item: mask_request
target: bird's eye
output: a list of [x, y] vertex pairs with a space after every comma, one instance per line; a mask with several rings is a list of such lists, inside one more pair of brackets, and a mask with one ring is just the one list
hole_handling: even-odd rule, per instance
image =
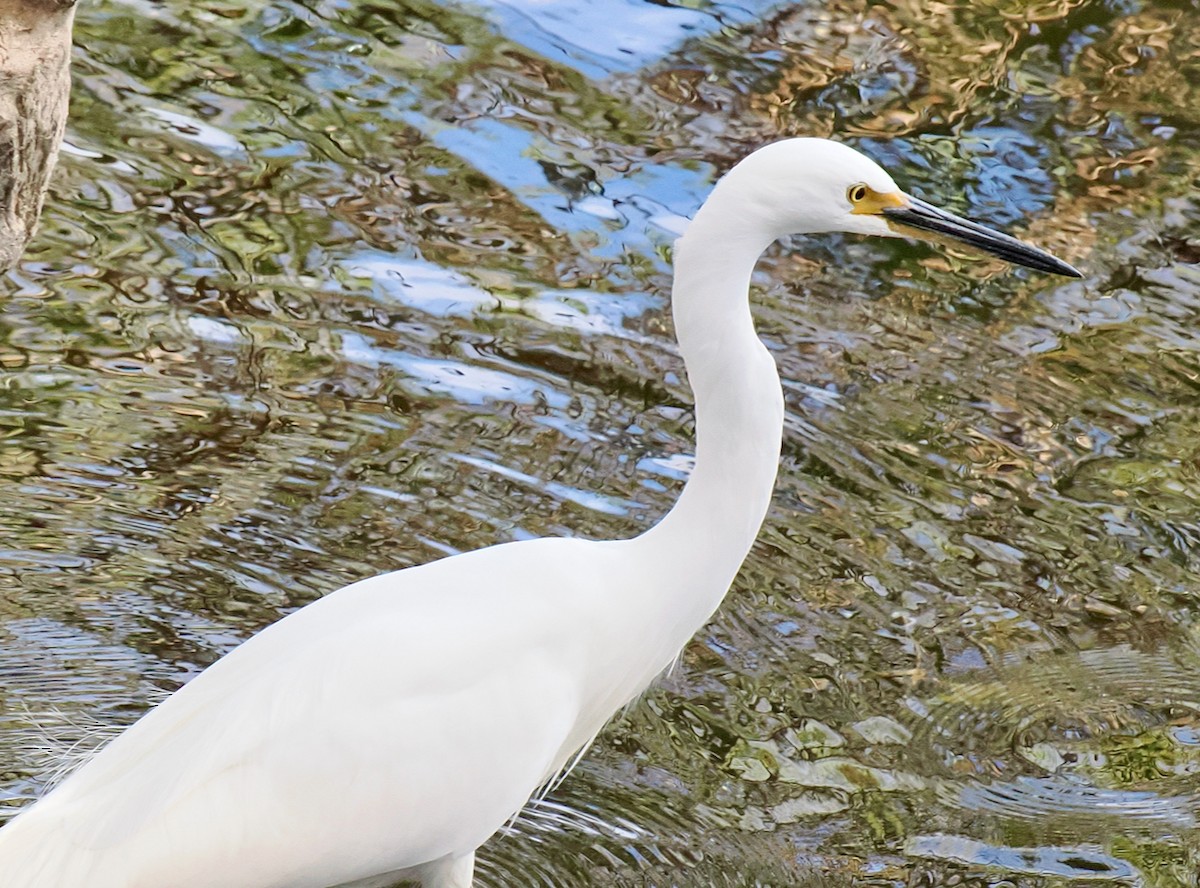
[[848, 189], [847, 195], [852, 204], [856, 204], [860, 203], [867, 198], [868, 190], [867, 186], [863, 184], [856, 184]]

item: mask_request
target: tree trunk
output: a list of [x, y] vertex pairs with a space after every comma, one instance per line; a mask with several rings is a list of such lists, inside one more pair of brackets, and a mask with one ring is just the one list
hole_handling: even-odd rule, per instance
[[8, 269], [17, 262], [34, 233], [65, 128], [70, 88], [70, 59], [75, 0], [0, 0], [0, 271]]

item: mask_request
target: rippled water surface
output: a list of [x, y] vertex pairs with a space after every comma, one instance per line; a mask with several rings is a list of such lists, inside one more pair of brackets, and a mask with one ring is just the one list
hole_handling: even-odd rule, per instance
[[673, 502], [687, 470], [693, 419], [666, 303], [670, 242], [720, 172], [755, 145], [789, 134], [835, 135], [876, 157], [916, 194], [1028, 236], [1084, 269], [1083, 282], [1046, 278], [912, 244], [823, 237], [772, 249], [756, 280], [756, 318], [785, 380], [788, 423], [776, 500], [763, 532], [723, 609], [685, 650], [681, 667], [614, 723], [548, 805], [484, 848], [480, 880], [489, 886], [925, 886], [1194, 885], [1200, 865], [1200, 206], [1200, 7], [1186, 2], [992, 0], [986, 3], [561, 0], [227, 2], [223, 0], [94, 0], [78, 10], [72, 120], [38, 239], [0, 287], [0, 799], [12, 809], [40, 790], [44, 762], [22, 745], [31, 719], [67, 743], [93, 723], [121, 725], [259, 628], [348, 580], [534, 534], [627, 537], [652, 524]]

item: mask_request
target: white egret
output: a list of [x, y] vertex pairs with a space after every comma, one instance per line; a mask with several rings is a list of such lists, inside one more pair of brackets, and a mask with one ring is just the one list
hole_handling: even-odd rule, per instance
[[761, 251], [782, 235], [827, 232], [949, 238], [1034, 269], [1079, 277], [1078, 271], [1046, 253], [905, 195], [881, 167], [845, 145], [819, 139], [793, 139], [758, 149], [723, 177], [676, 246], [672, 314], [696, 405], [696, 464], [676, 506], [653, 528], [629, 541], [542, 539], [504, 544], [356, 582], [295, 612], [248, 640], [145, 715], [39, 802], [0, 830], [0, 880], [6, 888], [299, 888], [386, 884], [408, 876], [430, 888], [468, 888], [476, 850], [547, 782], [564, 771], [618, 709], [642, 692], [718, 607], [756, 536], [772, 495], [784, 424], [781, 388], [774, 362], [755, 334], [748, 302], [750, 276]]

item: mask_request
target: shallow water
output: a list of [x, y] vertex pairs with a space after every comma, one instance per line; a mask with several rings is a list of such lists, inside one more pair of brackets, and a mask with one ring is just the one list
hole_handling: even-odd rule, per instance
[[756, 318], [784, 376], [789, 422], [774, 509], [724, 608], [685, 650], [681, 667], [612, 725], [548, 806], [484, 848], [480, 882], [491, 885], [1193, 886], [1200, 866], [1200, 334], [1200, 201], [1200, 10], [1195, 3], [992, 2], [988, 4], [700, 2], [517, 0], [269, 3], [96, 1], [78, 10], [72, 122], [38, 239], [5, 282], [0, 335], [0, 799], [15, 807], [39, 791], [42, 761], [20, 745], [32, 718], [62, 712], [46, 729], [67, 742], [93, 722], [121, 724], [278, 616], [358, 577], [505, 540], [537, 535], [631, 536], [665, 513], [685, 478], [693, 422], [665, 299], [670, 242], [719, 172], [757, 144], [788, 134], [834, 135], [873, 155], [918, 195], [1022, 234], [1084, 269], [1083, 282], [1052, 279], [911, 244], [822, 237], [771, 250], [756, 281]]

